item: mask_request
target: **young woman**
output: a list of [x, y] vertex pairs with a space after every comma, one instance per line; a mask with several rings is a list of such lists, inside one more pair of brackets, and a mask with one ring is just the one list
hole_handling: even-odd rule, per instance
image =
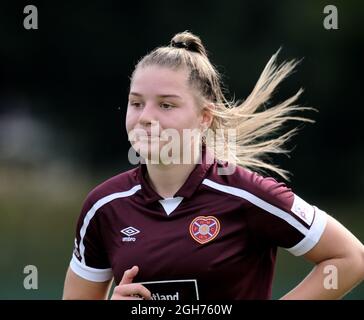
[[271, 108], [263, 108], [276, 87], [294, 69], [295, 63], [291, 61], [276, 67], [274, 55], [268, 63], [249, 97], [243, 103], [233, 103], [225, 100], [218, 73], [210, 62], [200, 39], [187, 31], [174, 36], [169, 46], [157, 48], [139, 61], [131, 78], [126, 126], [133, 148], [129, 154], [130, 161], [140, 156], [141, 162], [136, 168], [120, 174], [99, 185], [88, 195], [78, 221], [74, 252], [65, 280], [63, 299], [104, 299], [108, 297], [112, 278], [116, 284], [111, 299], [270, 299], [277, 246], [283, 247], [296, 256], [303, 256], [315, 264], [311, 273], [295, 288], [286, 294], [282, 299], [336, 299], [342, 297], [364, 278], [364, 246], [346, 228], [322, 210], [305, 202], [283, 183], [256, 173], [262, 170], [270, 170], [287, 179], [287, 172], [263, 160], [263, 156], [270, 153], [287, 152], [281, 147], [291, 136], [294, 130], [275, 138], [266, 135], [276, 132], [286, 120], [310, 121], [308, 119], [291, 115], [293, 111], [305, 109], [293, 105], [300, 93]]

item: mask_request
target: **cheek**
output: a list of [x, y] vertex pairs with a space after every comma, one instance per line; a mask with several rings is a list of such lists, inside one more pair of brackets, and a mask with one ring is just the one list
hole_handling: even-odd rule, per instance
[[125, 124], [127, 132], [129, 132], [135, 125], [135, 114], [134, 116], [132, 111], [131, 113], [128, 109], [125, 120]]
[[169, 117], [165, 120], [170, 122], [173, 121], [176, 127], [183, 128], [196, 128], [198, 127], [201, 120], [201, 115], [196, 109], [197, 107], [193, 105], [188, 105], [183, 108], [179, 109], [174, 115], [173, 113], [173, 117]]
[[199, 114], [198, 114], [195, 112], [190, 112], [188, 115], [188, 117], [185, 116], [180, 118], [184, 120], [182, 120], [181, 125], [183, 122], [183, 127], [192, 129], [199, 128], [201, 120]]

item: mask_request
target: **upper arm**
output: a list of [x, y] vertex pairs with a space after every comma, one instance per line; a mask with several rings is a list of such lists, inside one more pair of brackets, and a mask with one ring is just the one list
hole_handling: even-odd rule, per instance
[[323, 233], [318, 242], [313, 248], [304, 255], [305, 258], [310, 261], [316, 263], [333, 258], [338, 258], [351, 257], [351, 258], [363, 260], [364, 252], [364, 248], [360, 241], [347, 229], [344, 226], [331, 216], [327, 215], [327, 221], [326, 226]]
[[66, 299], [104, 299], [108, 297], [108, 293], [113, 275], [107, 252], [101, 230], [102, 220], [98, 219], [99, 212], [98, 208], [99, 200], [89, 195], [84, 203], [80, 216], [77, 223], [74, 247], [72, 256], [65, 280], [63, 298]]
[[260, 245], [272, 247], [283, 247], [295, 256], [300, 256], [305, 254], [313, 248], [318, 242], [325, 228], [327, 214], [315, 206], [311, 205], [301, 198], [285, 185], [271, 178], [259, 178], [255, 185], [256, 189], [253, 195], [247, 195], [248, 200], [254, 204], [247, 213], [247, 223], [250, 228], [253, 239]]
[[68, 300], [68, 299], [75, 300], [107, 299], [111, 284], [111, 280], [103, 282], [96, 282], [87, 280], [79, 276], [69, 268], [68, 269], [64, 284], [63, 299]]

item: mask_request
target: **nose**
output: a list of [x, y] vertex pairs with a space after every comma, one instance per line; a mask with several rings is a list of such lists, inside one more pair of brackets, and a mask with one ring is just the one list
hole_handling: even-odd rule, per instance
[[143, 108], [141, 113], [140, 113], [138, 121], [141, 125], [146, 126], [151, 126], [152, 123], [156, 121], [157, 121], [157, 117], [155, 109], [152, 103], [146, 103]]

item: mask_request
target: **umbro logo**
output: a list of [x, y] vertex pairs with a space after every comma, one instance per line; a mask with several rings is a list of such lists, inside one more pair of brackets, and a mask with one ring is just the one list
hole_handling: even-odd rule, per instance
[[135, 242], [136, 240], [136, 238], [135, 237], [131, 237], [139, 233], [141, 232], [137, 229], [131, 226], [128, 227], [123, 229], [120, 232], [127, 236], [125, 237], [123, 237], [122, 240], [124, 242]]
[[137, 234], [141, 232], [137, 229], [133, 227], [129, 226], [130, 227], [125, 228], [120, 231], [121, 232], [127, 236], [132, 236]]

